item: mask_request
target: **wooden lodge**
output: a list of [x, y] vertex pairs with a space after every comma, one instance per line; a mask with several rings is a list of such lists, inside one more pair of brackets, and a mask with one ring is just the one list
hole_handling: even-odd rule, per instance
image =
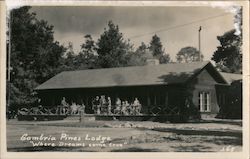
[[119, 97], [122, 101], [125, 100], [132, 102], [137, 96], [142, 106], [141, 114], [162, 114], [176, 114], [183, 115], [199, 113], [203, 118], [207, 115], [214, 116], [218, 114], [220, 110], [220, 104], [218, 92], [225, 93], [224, 91], [229, 85], [226, 79], [215, 68], [210, 62], [194, 62], [192, 63], [173, 63], [157, 65], [153, 65], [113, 68], [93, 69], [74, 71], [66, 71], [58, 74], [42, 84], [35, 89], [43, 105], [50, 106], [55, 106], [60, 105], [62, 98], [65, 97], [68, 103], [76, 102], [78, 104], [85, 104], [85, 111], [88, 115], [93, 113], [92, 106], [92, 100], [97, 96], [105, 95], [107, 97], [111, 97], [112, 105], [115, 105], [116, 98]]

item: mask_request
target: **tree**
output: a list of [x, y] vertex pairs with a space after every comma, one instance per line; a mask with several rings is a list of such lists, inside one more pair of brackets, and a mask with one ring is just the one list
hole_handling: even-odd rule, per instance
[[87, 59], [88, 57], [95, 54], [96, 52], [96, 48], [95, 41], [93, 40], [91, 35], [88, 34], [84, 36], [85, 40], [85, 44], [84, 42], [81, 46], [81, 51], [80, 53], [84, 54], [84, 57], [85, 55]]
[[147, 49], [149, 48], [147, 46], [143, 41], [140, 46], [137, 48], [135, 52], [139, 54], [145, 54]]
[[103, 33], [98, 40], [97, 44], [98, 64], [101, 67], [106, 68], [113, 67], [117, 67], [126, 66], [127, 61], [126, 60], [126, 54], [131, 51], [132, 51], [132, 46], [129, 42], [124, 40], [122, 33], [120, 33], [118, 25], [116, 25], [111, 21], [109, 21], [108, 24], [108, 29], [105, 28]]
[[227, 94], [227, 98], [224, 105], [221, 105], [219, 115], [218, 113], [218, 117], [223, 118], [239, 119], [242, 118], [242, 80], [236, 80], [232, 82], [228, 88]]
[[141, 66], [146, 64], [146, 58], [144, 56], [145, 52], [146, 54], [147, 47], [145, 43], [143, 41], [140, 46], [137, 48], [135, 52], [131, 52], [126, 55], [127, 66]]
[[159, 59], [159, 63], [162, 64], [166, 64], [170, 62], [170, 58], [169, 54], [164, 54], [160, 56]]
[[242, 7], [235, 7], [236, 11], [237, 11], [234, 17], [234, 23], [236, 28], [224, 33], [222, 36], [218, 36], [217, 39], [219, 40], [220, 44], [217, 48], [212, 57], [212, 60], [215, 61], [217, 68], [224, 72], [235, 73], [242, 73], [242, 47], [241, 49], [242, 43]]
[[212, 60], [214, 60], [216, 64], [217, 68], [224, 72], [235, 73], [241, 73], [242, 71], [242, 52], [241, 48], [242, 42], [242, 36], [240, 35], [234, 35], [235, 31], [234, 29], [227, 32], [221, 36], [218, 36], [217, 38], [220, 42], [220, 46], [218, 46], [212, 57]]
[[170, 58], [169, 54], [165, 53], [165, 49], [164, 49], [159, 37], [155, 34], [152, 38], [150, 44], [149, 49], [152, 53], [154, 57], [158, 59], [160, 64], [165, 64], [170, 62]]
[[74, 52], [73, 48], [73, 44], [70, 42], [69, 42], [67, 47], [66, 48], [65, 54], [62, 59], [61, 64], [61, 66], [57, 69], [59, 69], [61, 70], [57, 72], [66, 71], [75, 70], [77, 68], [76, 55]]
[[182, 63], [188, 63], [198, 61], [202, 61], [203, 59], [203, 55], [201, 54], [200, 56], [200, 52], [194, 47], [189, 46], [187, 47], [182, 48], [179, 52], [178, 52], [176, 57], [177, 61], [177, 62]]
[[152, 51], [154, 57], [158, 57], [164, 54], [164, 50], [161, 42], [159, 37], [155, 34], [152, 38], [150, 42], [149, 50]]
[[91, 35], [88, 34], [84, 36], [85, 40], [85, 41], [81, 46], [81, 50], [77, 57], [76, 58], [78, 62], [80, 65], [78, 69], [82, 69], [87, 67], [88, 68], [93, 68], [97, 67], [97, 66], [96, 62], [98, 57], [97, 56], [96, 50], [97, 50], [95, 41], [93, 40]]
[[11, 77], [9, 90], [10, 99], [9, 103], [13, 105], [19, 105], [31, 103], [36, 99], [32, 96], [34, 88], [38, 85], [55, 75], [57, 72], [57, 68], [60, 67], [61, 63], [62, 56], [66, 49], [56, 41], [54, 41], [53, 30], [53, 26], [49, 25], [46, 21], [42, 20], [38, 20], [35, 13], [30, 13], [30, 7], [25, 6], [11, 11], [10, 16], [11, 31], [10, 33], [11, 45], [10, 52], [11, 50], [10, 61], [10, 71]]

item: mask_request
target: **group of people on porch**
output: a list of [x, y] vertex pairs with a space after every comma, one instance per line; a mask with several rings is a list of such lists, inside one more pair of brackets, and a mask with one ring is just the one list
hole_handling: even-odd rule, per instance
[[[140, 101], [136, 98], [130, 103], [126, 100], [122, 101], [120, 98], [116, 98], [115, 104], [114, 101], [113, 103], [110, 97], [107, 97], [106, 99], [105, 95], [101, 95], [103, 96], [96, 96], [92, 101], [92, 109], [94, 113], [100, 115], [100, 114], [107, 115], [114, 115], [112, 114], [121, 115], [139, 115], [141, 112], [141, 106]], [[81, 105], [80, 105], [75, 102], [71, 102], [71, 105], [66, 102], [66, 98], [64, 97], [63, 96], [61, 103], [61, 104], [58, 109], [58, 114], [69, 114], [73, 115], [80, 114], [82, 111], [84, 114], [85, 110], [85, 106], [83, 102]]]
[[115, 104], [113, 106], [112, 103], [111, 98], [109, 97], [106, 98], [105, 95], [101, 95], [103, 96], [96, 96], [94, 100], [92, 102], [92, 108], [95, 114], [104, 114], [109, 115], [113, 114], [126, 115], [139, 115], [141, 111], [141, 105], [138, 99], [136, 97], [132, 103], [130, 103], [126, 100], [122, 101], [120, 98], [116, 98]]
[[83, 114], [85, 111], [85, 106], [83, 102], [81, 105], [79, 105], [74, 102], [73, 101], [71, 105], [70, 105], [66, 102], [66, 98], [64, 97], [63, 96], [61, 103], [61, 104], [58, 109], [58, 114], [65, 114], [78, 115], [82, 112]]

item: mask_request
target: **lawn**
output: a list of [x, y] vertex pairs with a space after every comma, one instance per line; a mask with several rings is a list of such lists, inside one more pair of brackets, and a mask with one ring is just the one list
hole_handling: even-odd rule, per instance
[[[208, 120], [195, 123], [163, 123], [147, 121], [139, 122], [113, 121], [86, 121], [81, 123], [76, 120], [66, 120], [60, 121], [35, 121], [21, 121], [11, 120], [7, 122], [7, 143], [8, 151], [53, 151], [88, 152], [96, 151], [129, 152], [207, 152], [230, 151], [242, 151], [242, 126], [241, 121], [227, 120]], [[41, 138], [38, 140], [33, 139], [33, 141], [21, 137], [25, 134], [31, 137], [41, 137], [56, 138], [52, 141]], [[44, 145], [42, 146], [33, 145], [34, 143], [38, 143], [39, 141]], [[51, 143], [55, 145], [45, 145]]]

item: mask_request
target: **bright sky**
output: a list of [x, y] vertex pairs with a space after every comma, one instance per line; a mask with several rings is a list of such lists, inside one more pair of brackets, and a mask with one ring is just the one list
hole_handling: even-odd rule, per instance
[[[125, 39], [129, 39], [136, 47], [142, 42], [149, 44], [150, 40], [154, 34], [154, 31], [163, 30], [155, 33], [160, 37], [165, 50], [170, 56], [173, 61], [175, 61], [175, 56], [181, 48], [188, 46], [193, 46], [198, 48], [198, 32], [199, 26], [202, 26], [201, 37], [201, 51], [204, 56], [204, 60], [210, 60], [219, 43], [216, 37], [234, 28], [234, 15], [226, 10], [221, 8], [207, 7], [119, 7], [115, 6], [109, 7], [88, 6], [78, 7], [36, 7], [32, 7], [32, 11], [36, 12], [39, 19], [43, 19], [48, 21], [48, 23], [54, 26], [54, 35], [55, 39], [66, 46], [68, 42], [72, 42], [75, 52], [80, 51], [80, 46], [84, 41], [84, 35], [91, 34], [95, 41], [97, 40], [103, 32], [105, 27], [107, 27], [107, 21], [112, 20], [115, 24], [119, 25], [120, 30], [124, 35]], [[189, 25], [182, 25], [192, 23], [190, 22], [196, 22]], [[208, 18], [216, 16], [216, 18]], [[145, 35], [143, 36], [136, 36], [138, 35]]]

